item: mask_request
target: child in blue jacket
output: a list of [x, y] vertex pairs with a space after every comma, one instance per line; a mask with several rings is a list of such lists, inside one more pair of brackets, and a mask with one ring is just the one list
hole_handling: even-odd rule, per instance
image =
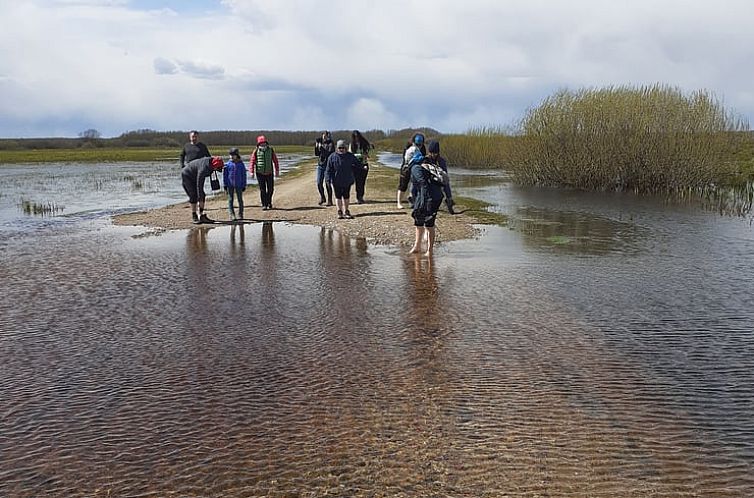
[[[232, 221], [236, 221], [243, 218], [244, 203], [243, 202], [243, 196], [247, 183], [247, 177], [246, 168], [241, 158], [240, 153], [238, 148], [233, 148], [229, 150], [230, 159], [225, 165], [223, 173], [223, 182], [225, 190], [228, 195], [228, 210]], [[234, 209], [234, 197], [237, 197], [239, 218], [236, 217]]]

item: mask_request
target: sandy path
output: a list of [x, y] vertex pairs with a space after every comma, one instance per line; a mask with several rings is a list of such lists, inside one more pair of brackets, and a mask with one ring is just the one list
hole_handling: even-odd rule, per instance
[[[404, 202], [404, 209], [397, 209], [395, 199], [395, 191], [398, 181], [398, 171], [372, 162], [366, 186], [366, 204], [353, 204], [350, 209], [354, 220], [337, 220], [337, 207], [318, 207], [319, 195], [314, 181], [316, 165], [313, 161], [305, 161], [294, 171], [276, 179], [273, 201], [274, 209], [267, 211], [261, 210], [258, 188], [252, 184], [244, 193], [245, 211], [244, 223], [253, 223], [273, 221], [320, 226], [338, 231], [352, 238], [364, 238], [374, 244], [410, 245], [413, 241], [414, 228], [408, 205]], [[187, 202], [147, 211], [114, 216], [114, 223], [120, 225], [133, 225], [172, 230], [192, 228], [190, 208]], [[475, 219], [463, 214], [449, 215], [443, 206], [437, 220], [437, 243], [473, 237], [476, 231], [472, 225]], [[230, 223], [226, 195], [222, 193], [207, 198], [207, 215], [220, 223]], [[204, 189], [209, 193], [209, 181]], [[461, 204], [456, 211], [464, 211]], [[176, 175], [176, 182], [180, 182], [180, 176]], [[356, 200], [352, 188], [351, 197]]]

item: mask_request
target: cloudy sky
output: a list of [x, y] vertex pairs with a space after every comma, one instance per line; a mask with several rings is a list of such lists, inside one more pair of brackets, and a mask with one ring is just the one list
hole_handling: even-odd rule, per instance
[[0, 34], [0, 137], [74, 136], [92, 127], [107, 137], [142, 128], [161, 130], [272, 129], [305, 130], [358, 128], [387, 130], [413, 126], [430, 126], [444, 132], [461, 132], [476, 126], [508, 126], [556, 89], [663, 83], [688, 91], [707, 89], [719, 97], [727, 108], [754, 122], [754, 6], [747, 0], [269, 0], [0, 0], [3, 24]]

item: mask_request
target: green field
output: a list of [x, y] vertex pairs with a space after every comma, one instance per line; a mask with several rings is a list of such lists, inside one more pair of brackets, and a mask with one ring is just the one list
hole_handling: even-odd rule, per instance
[[[159, 162], [173, 161], [178, 163], [181, 150], [173, 148], [148, 148], [114, 147], [112, 148], [86, 148], [52, 149], [6, 150], [0, 150], [0, 164], [44, 163], [55, 162], [85, 162], [89, 163], [133, 161], [148, 162], [154, 161]], [[311, 154], [310, 147], [284, 145], [273, 147], [279, 153], [292, 153]], [[220, 155], [227, 159], [227, 151], [232, 145], [210, 146], [210, 152], [216, 155]], [[252, 150], [252, 146], [238, 146], [246, 161]]]

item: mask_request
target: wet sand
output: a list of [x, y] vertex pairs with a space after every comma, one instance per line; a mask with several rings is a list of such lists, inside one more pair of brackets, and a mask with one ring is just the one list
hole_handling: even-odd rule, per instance
[[[258, 187], [250, 184], [244, 195], [245, 209], [243, 223], [255, 223], [273, 221], [320, 226], [337, 231], [352, 238], [365, 238], [369, 243], [410, 246], [413, 242], [414, 232], [413, 220], [407, 202], [403, 202], [403, 210], [396, 207], [396, 189], [398, 182], [398, 170], [375, 163], [371, 163], [366, 185], [365, 204], [356, 204], [353, 187], [351, 193], [352, 204], [350, 210], [355, 219], [349, 220], [337, 220], [337, 207], [318, 206], [319, 196], [315, 182], [315, 161], [305, 161], [294, 171], [276, 179], [273, 200], [274, 210], [265, 211], [261, 209]], [[187, 201], [177, 204], [147, 211], [114, 216], [113, 222], [118, 225], [131, 225], [170, 230], [192, 228], [190, 207]], [[458, 214], [450, 216], [443, 203], [437, 222], [437, 243], [474, 237], [478, 233], [472, 224], [476, 221], [471, 215], [464, 214], [465, 206], [457, 204], [455, 208]], [[219, 223], [231, 224], [225, 192], [207, 196], [206, 210], [209, 217]], [[210, 193], [208, 181], [204, 190]], [[176, 174], [176, 182], [180, 182], [180, 175]]]

